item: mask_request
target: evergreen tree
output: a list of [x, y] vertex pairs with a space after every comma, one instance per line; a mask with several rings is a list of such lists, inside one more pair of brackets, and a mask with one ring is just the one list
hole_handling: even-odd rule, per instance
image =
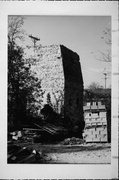
[[8, 128], [13, 126], [15, 128], [20, 128], [25, 121], [31, 116], [37, 116], [37, 113], [40, 107], [41, 101], [41, 97], [43, 93], [41, 89], [41, 82], [31, 70], [31, 64], [29, 59], [29, 61], [24, 58], [24, 52], [23, 48], [17, 45], [17, 39], [21, 39], [21, 38], [20, 29], [23, 23], [23, 19], [15, 16], [16, 17], [11, 18], [9, 26], [8, 39]]
[[52, 107], [51, 97], [50, 93], [47, 93], [47, 104], [48, 104]]

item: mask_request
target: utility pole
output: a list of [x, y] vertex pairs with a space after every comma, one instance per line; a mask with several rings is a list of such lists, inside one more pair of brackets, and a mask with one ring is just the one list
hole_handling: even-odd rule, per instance
[[35, 54], [36, 42], [41, 40], [40, 39], [40, 38], [35, 37], [31, 35], [28, 36], [32, 39], [33, 43], [34, 51]]
[[105, 84], [105, 88], [106, 90], [106, 85], [107, 77], [107, 73], [105, 72], [103, 73], [105, 77], [104, 76]]

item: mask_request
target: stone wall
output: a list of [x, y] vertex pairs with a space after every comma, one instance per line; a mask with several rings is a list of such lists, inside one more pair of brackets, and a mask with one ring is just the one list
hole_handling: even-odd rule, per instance
[[[49, 93], [51, 97], [51, 101], [52, 105], [58, 113], [61, 111], [61, 103], [59, 102], [59, 98], [63, 105], [64, 104], [63, 100], [65, 100], [60, 97], [63, 93], [64, 95], [64, 77], [62, 61], [60, 47], [59, 45], [52, 45], [48, 46], [42, 46], [36, 50], [37, 58], [36, 64], [32, 67], [33, 71], [35, 71], [37, 75], [37, 77], [41, 79], [41, 86], [44, 92], [43, 99], [43, 105], [47, 103], [47, 94]], [[56, 109], [56, 102], [58, 107]]]

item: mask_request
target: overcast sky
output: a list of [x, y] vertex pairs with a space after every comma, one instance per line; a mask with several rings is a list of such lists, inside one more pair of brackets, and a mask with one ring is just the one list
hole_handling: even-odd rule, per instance
[[[106, 51], [108, 47], [105, 43], [103, 39], [101, 39], [102, 34], [106, 27], [110, 27], [111, 21], [110, 17], [106, 16], [25, 16], [24, 25], [23, 27], [26, 32], [28, 35], [32, 34], [33, 36], [41, 38], [40, 39], [40, 44], [45, 45], [58, 44], [62, 44], [72, 50], [76, 52], [80, 56], [80, 60], [82, 69], [84, 83], [84, 87], [86, 87], [92, 83], [93, 82], [98, 82], [99, 84], [104, 86], [104, 77], [103, 73], [106, 66], [108, 72], [111, 68], [111, 65], [97, 60], [100, 56], [100, 55], [99, 51], [104, 52]], [[109, 74], [107, 81], [107, 87], [110, 87], [111, 82], [110, 81], [110, 76]], [[31, 43], [30, 37], [29, 39], [28, 37], [27, 42], [27, 43]]]

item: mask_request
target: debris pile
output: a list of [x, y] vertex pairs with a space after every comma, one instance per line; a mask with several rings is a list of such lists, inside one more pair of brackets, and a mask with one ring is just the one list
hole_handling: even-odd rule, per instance
[[23, 128], [23, 129], [22, 131], [18, 131], [10, 132], [8, 135], [8, 143], [10, 142], [14, 143], [12, 142], [25, 143], [32, 143], [37, 140], [39, 143], [41, 135], [39, 134], [41, 133], [38, 129], [28, 128]]
[[8, 163], [43, 163], [44, 161], [42, 154], [42, 152], [38, 152], [34, 149], [33, 149], [26, 147], [21, 147], [17, 145], [9, 144], [8, 147], [8, 155], [7, 159]]
[[22, 132], [20, 131], [13, 131], [15, 132], [10, 132], [8, 136], [8, 139], [12, 140], [11, 139], [16, 141], [17, 140], [21, 139], [22, 137]]
[[54, 142], [54, 141], [63, 139], [65, 136], [66, 138], [67, 130], [61, 126], [56, 126], [48, 123], [43, 125], [40, 125], [35, 123], [33, 124], [35, 128], [27, 127], [23, 128], [21, 131], [17, 131], [11, 132], [8, 134], [8, 141], [14, 142], [29, 143], [39, 143], [50, 142]]
[[24, 128], [23, 129], [23, 133], [24, 131], [23, 136], [23, 141], [26, 142], [32, 142], [37, 143], [35, 142], [39, 143], [40, 141], [41, 134], [40, 136], [41, 131], [38, 129]]
[[72, 138], [66, 138], [63, 142], [62, 140], [61, 144], [66, 145], [70, 145], [83, 144], [86, 142], [82, 139], [74, 137], [70, 137]]

